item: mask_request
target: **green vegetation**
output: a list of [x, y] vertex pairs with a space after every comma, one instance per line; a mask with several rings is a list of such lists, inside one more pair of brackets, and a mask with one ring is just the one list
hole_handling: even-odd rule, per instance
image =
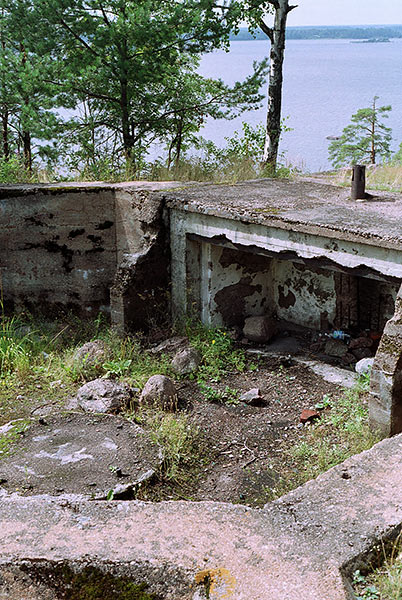
[[[197, 71], [201, 54], [227, 46], [229, 33], [244, 16], [244, 4], [237, 0], [222, 4], [214, 1], [176, 0], [172, 1], [148, 0], [108, 0], [101, 5], [93, 0], [76, 0], [66, 3], [61, 0], [17, 0], [12, 3], [1, 0], [0, 25], [0, 118], [2, 129], [2, 141], [0, 147], [0, 175], [5, 182], [29, 180], [38, 176], [55, 177], [60, 164], [63, 168], [63, 176], [81, 175], [88, 179], [134, 178], [142, 176], [150, 146], [156, 142], [167, 151], [166, 168], [177, 170], [185, 151], [198, 143], [198, 133], [206, 118], [231, 119], [245, 111], [259, 107], [263, 97], [260, 92], [267, 73], [267, 61], [255, 62], [252, 73], [242, 81], [228, 87], [222, 80], [203, 77]], [[22, 172], [17, 173], [16, 164], [23, 164]]]
[[[397, 162], [393, 160], [390, 164], [377, 165], [375, 168], [371, 168], [366, 171], [366, 175], [367, 187], [372, 190], [378, 190], [402, 192], [402, 161]], [[330, 179], [336, 184], [341, 185], [349, 188], [352, 175], [351, 169], [345, 169], [334, 173], [333, 177]]]
[[[11, 431], [0, 437], [0, 457], [7, 455], [40, 406], [62, 411], [66, 400], [74, 396], [79, 386], [84, 382], [97, 377], [119, 377], [133, 387], [141, 389], [149, 377], [156, 374], [165, 374], [176, 378], [179, 386], [184, 378], [175, 376], [170, 367], [171, 357], [163, 354], [158, 356], [147, 351], [148, 339], [138, 336], [117, 337], [101, 317], [92, 322], [80, 321], [71, 316], [60, 322], [46, 323], [32, 320], [28, 315], [9, 317], [3, 314], [0, 321], [1, 372], [0, 377], [0, 425], [12, 419], [20, 419]], [[285, 493], [355, 454], [371, 447], [379, 439], [369, 432], [367, 402], [367, 378], [363, 378], [355, 389], [345, 392], [340, 399], [333, 399], [326, 394], [316, 408], [322, 411], [322, 420], [300, 431], [300, 441], [291, 448], [284, 439], [281, 453], [276, 463], [270, 466], [273, 478], [277, 478], [276, 488], [265, 490], [260, 498], [262, 504]], [[190, 498], [204, 469], [215, 457], [205, 433], [194, 424], [190, 412], [184, 407], [173, 413], [143, 406], [129, 411], [126, 416], [143, 426], [164, 450], [164, 463], [155, 481], [146, 484], [137, 491], [137, 497], [143, 499]], [[240, 391], [230, 386], [229, 376], [260, 368], [258, 364], [251, 362], [225, 331], [218, 328], [208, 329], [198, 323], [188, 323], [182, 333], [186, 333], [192, 346], [199, 350], [202, 359], [198, 371], [186, 378], [187, 389], [193, 388], [198, 397], [203, 397], [205, 402], [216, 402], [235, 407], [239, 402]], [[75, 349], [92, 339], [102, 339], [107, 347], [107, 355], [97, 362], [77, 358]], [[282, 366], [278, 368], [277, 378], [288, 377]], [[273, 391], [272, 402], [277, 402]]]
[[402, 596], [402, 553], [401, 536], [399, 535], [396, 541], [380, 544], [374, 550], [374, 558], [371, 564], [364, 571], [359, 570], [355, 571], [353, 578], [353, 585], [357, 600], [401, 600]]
[[310, 425], [303, 434], [301, 441], [291, 448], [284, 451], [287, 466], [280, 474], [277, 484], [274, 489], [268, 491], [269, 499], [275, 499], [323, 473], [352, 456], [370, 448], [382, 438], [370, 432], [368, 418], [368, 395], [369, 381], [368, 377], [363, 377], [353, 389], [344, 391], [343, 395], [336, 401], [332, 402], [328, 396], [324, 397], [322, 402], [324, 410], [321, 419], [314, 424]]
[[235, 371], [240, 372], [246, 370], [246, 359], [243, 351], [234, 347], [234, 343], [226, 331], [218, 328], [214, 328], [208, 329], [204, 326], [198, 323], [188, 323], [186, 327], [186, 335], [189, 337], [191, 345], [200, 351], [202, 357], [202, 361], [197, 373], [197, 379], [199, 383], [210, 382], [218, 382], [223, 376]]
[[382, 161], [389, 159], [391, 155], [390, 146], [392, 139], [391, 129], [385, 126], [383, 122], [383, 118], [388, 118], [388, 114], [391, 110], [391, 106], [385, 106], [377, 107], [377, 101], [379, 98], [375, 95], [372, 105], [367, 108], [359, 109], [351, 118], [351, 124], [344, 128], [343, 132], [339, 139], [333, 140], [329, 146], [329, 156], [332, 163], [335, 167], [347, 166], [355, 164], [375, 164], [379, 157]]
[[68, 600], [156, 600], [156, 596], [145, 591], [148, 587], [146, 583], [136, 584], [127, 577], [120, 577], [104, 571], [96, 567], [90, 566], [85, 567], [81, 570], [74, 570], [66, 563], [64, 562], [51, 568], [37, 566], [35, 570], [35, 575], [40, 582], [56, 590], [58, 597]]

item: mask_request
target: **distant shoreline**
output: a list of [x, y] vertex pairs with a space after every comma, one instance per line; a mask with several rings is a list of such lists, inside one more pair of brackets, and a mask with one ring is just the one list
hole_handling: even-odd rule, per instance
[[[287, 27], [287, 40], [308, 40], [337, 39], [362, 40], [374, 40], [396, 38], [402, 38], [402, 25], [394, 25], [390, 26], [382, 25], [376, 26], [317, 26]], [[230, 37], [230, 41], [244, 41], [267, 40], [267, 36], [259, 29], [255, 31], [254, 35], [250, 34], [246, 27], [241, 27], [237, 35], [233, 34]]]

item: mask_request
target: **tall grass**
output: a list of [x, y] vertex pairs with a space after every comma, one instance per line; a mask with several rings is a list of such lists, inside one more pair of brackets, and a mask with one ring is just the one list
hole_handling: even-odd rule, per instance
[[[372, 168], [367, 169], [366, 175], [367, 187], [373, 190], [378, 190], [402, 192], [402, 164], [387, 164], [383, 165], [378, 165]], [[334, 174], [334, 183], [339, 185], [350, 186], [351, 178], [352, 174], [351, 169], [342, 169]]]

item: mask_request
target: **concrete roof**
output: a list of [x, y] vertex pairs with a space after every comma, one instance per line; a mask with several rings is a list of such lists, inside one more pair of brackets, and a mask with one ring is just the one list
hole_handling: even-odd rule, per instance
[[383, 192], [376, 192], [371, 199], [361, 202], [352, 201], [350, 197], [350, 189], [306, 180], [265, 179], [239, 183], [232, 185], [225, 184], [217, 185], [211, 184], [191, 187], [184, 190], [174, 190], [166, 192], [168, 207], [182, 210], [238, 220], [248, 223], [256, 223], [334, 238], [354, 240], [373, 245], [378, 245], [402, 250], [402, 194]]
[[117, 183], [97, 182], [65, 182], [53, 184], [0, 184], [0, 199], [30, 195], [40, 192], [53, 194], [64, 192], [76, 193], [85, 191], [120, 190], [136, 192], [162, 192], [166, 197], [168, 207], [250, 223], [255, 223], [334, 238], [343, 239], [402, 250], [402, 193], [374, 192], [369, 200], [361, 202], [351, 201], [350, 189], [318, 182], [313, 179], [304, 178], [295, 180], [279, 179], [262, 179], [232, 184], [214, 184], [191, 182], [159, 182], [141, 181]]

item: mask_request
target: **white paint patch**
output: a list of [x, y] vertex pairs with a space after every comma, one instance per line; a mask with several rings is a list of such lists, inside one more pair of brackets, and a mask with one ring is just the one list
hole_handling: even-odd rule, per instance
[[100, 445], [107, 449], [112, 450], [117, 450], [118, 448], [118, 446], [109, 438], [105, 438], [104, 442]]
[[39, 436], [35, 436], [33, 439], [34, 442], [40, 442], [45, 440], [49, 438], [51, 436], [47, 435], [37, 435]]
[[34, 456], [37, 458], [48, 458], [52, 460], [56, 460], [63, 464], [75, 463], [84, 460], [94, 460], [93, 456], [89, 454], [85, 454], [87, 448], [82, 448], [76, 451], [70, 452], [69, 451], [68, 447], [70, 447], [72, 443], [67, 443], [60, 446], [56, 452], [52, 454], [43, 450]]
[[14, 465], [15, 469], [26, 474], [27, 475], [36, 475], [35, 471], [31, 468], [26, 466], [18, 465]]

